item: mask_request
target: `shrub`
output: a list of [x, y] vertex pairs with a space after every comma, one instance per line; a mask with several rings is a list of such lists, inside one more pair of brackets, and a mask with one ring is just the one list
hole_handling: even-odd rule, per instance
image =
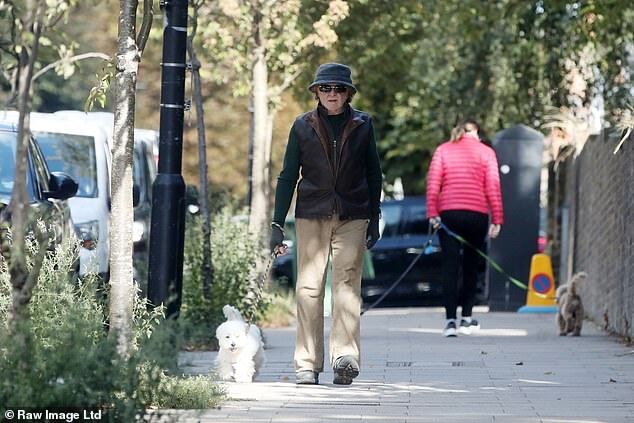
[[190, 341], [206, 344], [213, 341], [213, 332], [216, 326], [223, 321], [222, 308], [225, 304], [232, 304], [242, 311], [246, 309], [246, 298], [249, 291], [249, 279], [255, 266], [257, 250], [255, 240], [249, 236], [246, 222], [233, 217], [231, 208], [225, 208], [214, 216], [212, 224], [211, 242], [214, 277], [210, 298], [204, 298], [202, 287], [203, 276], [202, 271], [203, 254], [202, 247], [202, 218], [198, 216], [188, 216], [186, 229], [183, 286], [183, 299], [181, 316], [189, 325], [189, 335]]
[[[194, 408], [204, 403], [201, 393], [184, 389], [177, 378], [165, 376], [165, 370], [174, 372], [177, 354], [180, 344], [172, 322], [163, 320], [161, 308], [150, 309], [144, 299], [136, 298], [134, 310], [135, 346], [128, 360], [121, 360], [116, 351], [115, 340], [107, 334], [107, 307], [96, 297], [96, 276], [75, 280], [69, 277], [69, 271], [74, 265], [76, 254], [74, 247], [66, 246], [46, 256], [31, 302], [27, 306], [28, 319], [11, 329], [6, 325], [11, 298], [11, 289], [6, 263], [0, 260], [0, 350], [0, 413], [7, 407], [49, 408], [53, 407], [100, 408], [108, 411], [107, 417], [111, 421], [134, 421], [143, 417], [145, 407], [166, 402], [165, 399], [178, 394], [180, 405], [185, 408]], [[220, 400], [222, 396], [218, 389], [208, 389], [207, 403]], [[210, 388], [210, 379], [205, 387]]]
[[[0, 331], [0, 344], [2, 348], [0, 359], [0, 405], [7, 407], [78, 407], [85, 408], [104, 407], [111, 410], [111, 418], [130, 420], [148, 403], [153, 401], [159, 388], [166, 351], [159, 352], [156, 343], [149, 342], [148, 326], [156, 322], [158, 311], [145, 313], [145, 307], [137, 307], [137, 326], [145, 329], [145, 333], [137, 333], [137, 348], [128, 361], [120, 360], [114, 342], [107, 335], [105, 306], [96, 299], [96, 277], [90, 277], [71, 283], [70, 274], [75, 265], [77, 249], [67, 245], [46, 256], [27, 311], [29, 318], [9, 331], [7, 320], [7, 306], [2, 308], [4, 324]], [[2, 305], [10, 303], [6, 265], [0, 269]], [[31, 253], [38, 247], [30, 244]], [[24, 342], [12, 342], [17, 338]]]
[[296, 311], [296, 306], [295, 297], [293, 292], [285, 289], [278, 289], [271, 292], [265, 292], [263, 298], [264, 307], [258, 312], [258, 322], [260, 326], [264, 328], [269, 327], [282, 327], [289, 326], [294, 322]]
[[155, 405], [161, 408], [180, 409], [199, 409], [214, 408], [218, 406], [221, 400], [225, 398], [225, 391], [215, 383], [215, 381], [209, 376], [199, 376], [181, 377], [165, 376], [162, 380], [162, 388], [161, 393], [156, 399]]
[[11, 305], [11, 292], [12, 288], [8, 270], [6, 261], [0, 253], [0, 326], [6, 324], [7, 320], [8, 312]]

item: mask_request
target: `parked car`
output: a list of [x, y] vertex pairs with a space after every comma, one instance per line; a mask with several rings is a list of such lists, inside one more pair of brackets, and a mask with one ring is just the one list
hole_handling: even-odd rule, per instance
[[[362, 297], [366, 305], [372, 304], [397, 280], [415, 258], [420, 254], [430, 238], [426, 209], [425, 198], [420, 196], [413, 196], [397, 200], [384, 201], [381, 206], [382, 217], [380, 223], [381, 238], [370, 252], [374, 269], [374, 278], [362, 278]], [[438, 235], [431, 235], [431, 249], [420, 257], [414, 266], [397, 286], [383, 300], [384, 304], [395, 303], [413, 305], [421, 305], [440, 304], [442, 293], [441, 268], [441, 251]]]
[[[147, 277], [147, 272], [149, 248], [149, 239], [152, 203], [152, 185], [157, 173], [157, 166], [159, 135], [158, 131], [147, 129], [134, 128], [135, 136], [133, 154], [133, 186], [134, 194], [133, 209], [134, 217], [133, 230], [134, 254], [133, 258], [134, 262], [135, 279], [141, 283], [141, 287], [144, 291]], [[84, 126], [99, 130], [106, 134], [105, 142], [109, 151], [113, 146], [113, 136], [114, 114], [109, 112], [86, 112], [74, 110], [55, 111], [52, 115], [59, 119], [75, 122], [80, 122]]]
[[[429, 225], [426, 216], [426, 205], [424, 196], [411, 196], [398, 200], [388, 200], [381, 203], [382, 215], [380, 222], [381, 238], [371, 250], [367, 251], [364, 257], [361, 293], [365, 308], [382, 296], [403, 273], [414, 259], [420, 254], [431, 239], [427, 253], [422, 255], [413, 267], [401, 281], [377, 306], [401, 305], [420, 306], [442, 306], [442, 275], [441, 262], [442, 252], [437, 234], [429, 234]], [[295, 286], [296, 263], [294, 220], [288, 219], [285, 226], [286, 237], [284, 241], [289, 247], [288, 253], [275, 259], [272, 266], [272, 277], [291, 288]], [[481, 259], [478, 286], [478, 303], [483, 303], [486, 263]]]
[[[426, 217], [426, 201], [424, 196], [408, 196], [400, 200], [389, 200], [381, 203], [382, 215], [380, 224], [381, 238], [371, 251], [375, 278], [364, 277], [362, 283], [362, 295], [366, 306], [373, 303], [397, 280], [410, 264], [423, 250], [430, 240], [428, 251], [419, 258], [416, 263], [399, 284], [382, 301], [382, 305], [409, 305], [442, 306], [442, 253], [438, 234], [429, 235], [429, 223]], [[485, 277], [486, 273], [486, 262], [481, 257], [478, 269], [478, 279], [477, 304], [486, 303]]]
[[[295, 246], [295, 222], [294, 218], [288, 218], [285, 223], [285, 238], [283, 242], [287, 245], [288, 249], [285, 255], [277, 257], [272, 264], [271, 269], [272, 279], [276, 280], [281, 287], [294, 290], [296, 282], [297, 266], [296, 262], [297, 258], [297, 254]], [[363, 258], [362, 266], [363, 278], [374, 278], [374, 270], [370, 253], [369, 251], [365, 251]], [[327, 283], [329, 283], [329, 277], [327, 274]]]
[[135, 194], [134, 209], [134, 218], [133, 239], [135, 252], [142, 252], [149, 251], [149, 238], [152, 203], [152, 186], [157, 173], [157, 167], [158, 131], [143, 129], [135, 129], [135, 140], [133, 154], [133, 177]]
[[134, 209], [133, 237], [134, 247], [134, 253], [133, 257], [135, 274], [135, 279], [140, 282], [141, 289], [145, 293], [147, 284], [149, 260], [149, 242], [151, 219], [153, 182], [156, 179], [159, 135], [158, 131], [145, 129], [135, 129], [135, 138], [133, 154]]
[[[29, 133], [27, 156], [27, 196], [30, 208], [34, 218], [32, 222], [40, 220], [50, 227], [54, 235], [48, 246], [51, 250], [66, 241], [74, 242], [77, 238], [74, 230], [70, 207], [67, 200], [76, 194], [78, 186], [71, 176], [62, 172], [51, 172], [38, 145]], [[6, 218], [2, 211], [9, 205], [13, 191], [16, 165], [15, 161], [17, 144], [17, 125], [11, 122], [0, 121], [0, 218]], [[4, 117], [0, 113], [0, 118]]]
[[51, 169], [67, 172], [77, 180], [79, 187], [77, 195], [69, 201], [75, 227], [81, 242], [80, 257], [80, 277], [92, 273], [97, 274], [105, 281], [109, 281], [109, 243], [111, 155], [106, 133], [98, 127], [86, 125], [80, 120], [65, 120], [48, 113], [34, 113], [30, 115], [32, 131]]

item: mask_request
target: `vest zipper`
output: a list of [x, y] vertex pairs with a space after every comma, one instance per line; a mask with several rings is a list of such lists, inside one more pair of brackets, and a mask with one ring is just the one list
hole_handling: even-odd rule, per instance
[[338, 165], [337, 160], [337, 141], [335, 138], [332, 143], [333, 157], [333, 168], [334, 174], [336, 177], [337, 167]]
[[[332, 145], [333, 149], [333, 169], [334, 183], [333, 190], [336, 186], [337, 178], [338, 163], [337, 152], [337, 140], [333, 139]], [[338, 200], [337, 202], [337, 197], [335, 194], [335, 198], [333, 214], [334, 214], [338, 213], [339, 209]], [[336, 194], [336, 189], [335, 192]]]

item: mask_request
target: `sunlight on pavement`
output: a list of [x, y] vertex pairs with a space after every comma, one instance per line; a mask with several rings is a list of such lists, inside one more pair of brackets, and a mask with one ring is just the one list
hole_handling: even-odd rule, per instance
[[[330, 384], [297, 386], [293, 383], [244, 383], [226, 382], [222, 384], [226, 390], [228, 397], [232, 400], [249, 401], [276, 400], [287, 401], [291, 400], [295, 403], [307, 402], [320, 403], [330, 403], [356, 405], [362, 403], [369, 406], [386, 395], [394, 395], [405, 392], [454, 393], [469, 393], [469, 390], [461, 389], [443, 388], [417, 384], [382, 383], [371, 381], [361, 381], [351, 386], [342, 387]], [[337, 397], [333, 398], [331, 393], [337, 389]]]
[[[467, 336], [485, 336], [508, 337], [523, 337], [528, 335], [528, 331], [522, 329], [498, 328], [496, 329], [480, 329]], [[406, 332], [421, 333], [436, 334], [440, 335], [442, 333], [442, 329], [434, 328], [390, 328], [389, 332]]]
[[[367, 315], [386, 316], [398, 316], [414, 314], [436, 314], [445, 312], [443, 307], [403, 307], [393, 308], [387, 307], [385, 308], [377, 308], [366, 311]], [[488, 313], [490, 310], [488, 306], [474, 306], [473, 310], [473, 314]]]
[[431, 392], [444, 393], [466, 393], [471, 392], [467, 390], [455, 389], [446, 389], [427, 387], [422, 386], [418, 387], [412, 386], [411, 385], [410, 390], [414, 390]]
[[608, 423], [607, 421], [603, 420], [588, 420], [568, 419], [542, 419], [543, 423]]
[[517, 379], [518, 382], [530, 383], [535, 384], [557, 385], [559, 385], [561, 384], [557, 382], [547, 381], [536, 380], [522, 379]]

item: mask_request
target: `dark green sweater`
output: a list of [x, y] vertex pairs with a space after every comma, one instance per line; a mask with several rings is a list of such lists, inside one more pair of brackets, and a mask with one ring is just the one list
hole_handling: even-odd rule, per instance
[[[283, 227], [299, 177], [300, 168], [298, 139], [292, 127], [291, 129], [284, 158], [283, 168], [278, 178], [275, 200], [275, 209], [273, 221]], [[372, 208], [377, 208], [377, 210], [370, 210], [371, 216], [376, 218], [380, 213], [379, 205], [382, 185], [382, 173], [373, 130], [369, 131], [372, 135], [368, 145], [366, 160], [367, 178], [370, 199], [369, 203]], [[326, 121], [329, 125], [327, 129], [329, 136], [339, 140], [347, 119], [346, 113], [336, 115], [326, 115]]]

